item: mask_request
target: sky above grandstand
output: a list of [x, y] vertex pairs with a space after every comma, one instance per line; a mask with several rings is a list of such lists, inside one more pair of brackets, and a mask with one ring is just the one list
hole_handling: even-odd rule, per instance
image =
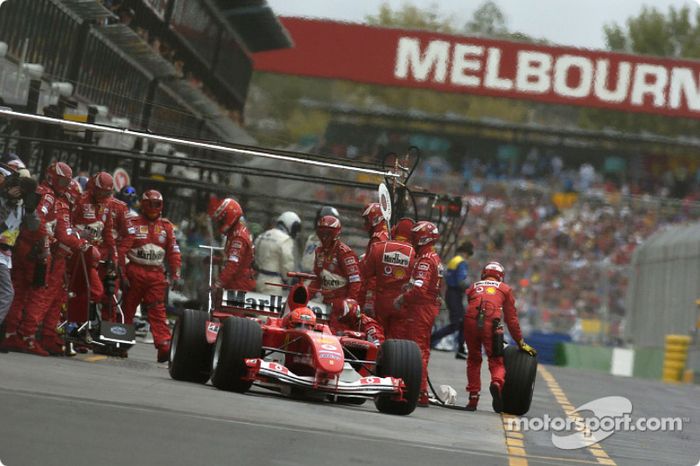
[[[603, 25], [613, 22], [623, 25], [628, 18], [638, 14], [644, 5], [653, 6], [665, 12], [672, 6], [678, 8], [684, 5], [690, 5], [694, 13], [700, 1], [678, 0], [592, 0], [583, 1], [563, 0], [494, 0], [506, 16], [509, 29], [539, 38], [543, 38], [560, 45], [598, 49], [605, 48]], [[325, 18], [339, 21], [364, 22], [365, 16], [377, 13], [382, 2], [375, 0], [332, 1], [326, 0], [267, 0], [269, 4], [277, 15], [286, 16], [301, 16], [315, 18]], [[413, 0], [409, 2], [422, 8], [438, 5], [441, 17], [452, 17], [455, 26], [462, 26], [470, 19], [473, 13], [483, 2], [474, 0]], [[400, 8], [407, 0], [391, 0], [387, 2], [395, 9]]]

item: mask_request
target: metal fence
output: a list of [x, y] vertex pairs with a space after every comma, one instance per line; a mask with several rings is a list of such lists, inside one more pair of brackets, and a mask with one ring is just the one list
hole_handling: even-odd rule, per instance
[[[211, 137], [237, 143], [241, 134], [225, 130], [226, 126], [217, 121], [228, 118], [212, 100], [188, 82], [177, 78], [174, 66], [163, 58], [130, 28], [122, 24], [106, 24], [112, 14], [98, 3], [75, 0], [13, 0], [3, 4], [0, 16], [0, 41], [8, 44], [7, 60], [0, 62], [4, 72], [17, 74], [20, 82], [24, 73], [19, 65], [23, 63], [35, 63], [44, 66], [44, 79], [49, 82], [68, 81], [74, 84], [73, 101], [107, 107], [111, 116], [127, 118], [129, 126], [196, 138]], [[242, 108], [251, 74], [251, 60], [234, 39], [219, 40], [220, 36], [232, 37], [230, 30], [207, 8], [207, 3], [201, 0], [175, 1], [172, 17], [172, 27], [189, 47], [205, 62], [212, 79], [218, 79], [230, 92], [229, 105], [236, 100]], [[154, 0], [148, 4], [164, 16], [171, 2]], [[200, 103], [197, 107], [183, 102], [194, 99]], [[27, 101], [26, 110], [36, 111]], [[21, 84], [28, 86], [28, 79]], [[218, 59], [220, 66], [214, 68]]]
[[663, 346], [665, 334], [686, 334], [696, 328], [696, 322], [699, 317], [697, 301], [700, 296], [700, 223], [696, 222], [688, 225], [673, 227], [653, 235], [636, 251], [631, 265], [630, 286], [626, 298], [628, 323], [625, 333], [627, 337], [638, 346]]

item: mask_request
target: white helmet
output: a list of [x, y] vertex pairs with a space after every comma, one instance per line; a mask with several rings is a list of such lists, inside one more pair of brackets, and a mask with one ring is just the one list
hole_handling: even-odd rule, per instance
[[291, 211], [288, 211], [283, 213], [278, 217], [277, 222], [278, 227], [281, 224], [286, 230], [289, 235], [294, 239], [301, 229], [301, 219], [296, 213]]

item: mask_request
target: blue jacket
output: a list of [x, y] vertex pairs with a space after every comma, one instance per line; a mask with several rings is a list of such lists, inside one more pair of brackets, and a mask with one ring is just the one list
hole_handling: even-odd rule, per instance
[[456, 255], [447, 263], [447, 270], [445, 278], [446, 286], [451, 287], [462, 288], [466, 289], [469, 284], [467, 280], [468, 272], [468, 265], [465, 259], [460, 255]]

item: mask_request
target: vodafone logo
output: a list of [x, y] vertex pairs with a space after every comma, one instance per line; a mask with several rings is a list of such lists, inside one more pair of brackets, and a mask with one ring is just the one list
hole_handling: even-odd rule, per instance
[[418, 38], [405, 36], [398, 39], [394, 74], [395, 79], [418, 82], [429, 82], [469, 88], [524, 95], [549, 95], [574, 100], [586, 99], [608, 104], [623, 104], [633, 107], [648, 107], [671, 110], [686, 109], [693, 112], [700, 112], [700, 91], [697, 71], [689, 66], [673, 66], [668, 62], [661, 64], [643, 62], [644, 57], [634, 57], [635, 61], [608, 54], [598, 59], [589, 53], [551, 53], [519, 47], [504, 47], [453, 41], [443, 40], [422, 41]]

